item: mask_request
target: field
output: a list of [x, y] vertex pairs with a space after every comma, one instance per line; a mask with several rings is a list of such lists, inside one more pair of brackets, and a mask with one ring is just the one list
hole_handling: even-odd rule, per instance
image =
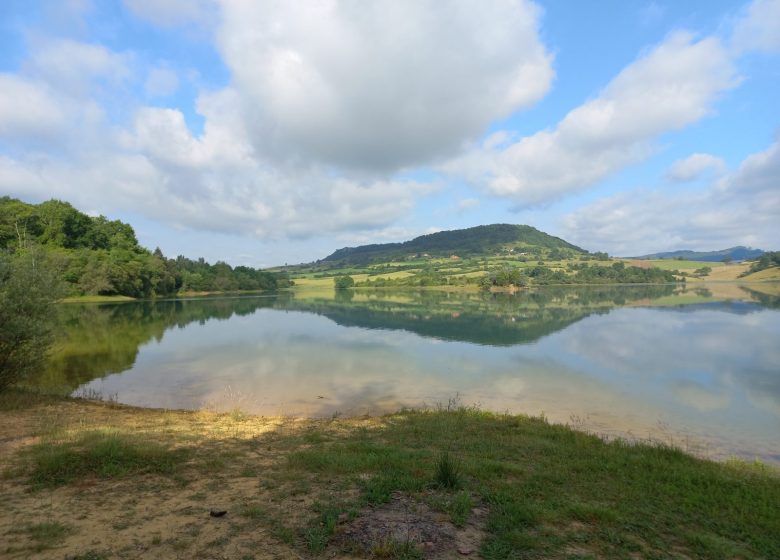
[[0, 518], [0, 553], [5, 558], [333, 558], [638, 558], [780, 558], [780, 474], [761, 464], [708, 462], [657, 444], [607, 443], [594, 436], [549, 424], [542, 418], [491, 414], [453, 404], [434, 410], [405, 412], [378, 418], [310, 420], [252, 417], [238, 410], [225, 414], [138, 409], [110, 404], [13, 392], [0, 395], [0, 494], [5, 512]]
[[775, 267], [775, 268], [766, 269], [746, 276], [742, 279], [746, 281], [759, 282], [775, 282], [780, 281], [780, 268]]
[[[780, 271], [764, 271], [757, 275], [740, 277], [750, 267], [750, 263], [729, 263], [666, 259], [648, 260], [624, 259], [598, 259], [591, 256], [582, 256], [550, 260], [544, 252], [535, 256], [506, 254], [460, 258], [447, 258], [421, 257], [399, 261], [375, 263], [360, 266], [340, 267], [326, 263], [315, 265], [299, 265], [285, 269], [294, 281], [296, 289], [328, 289], [333, 287], [333, 277], [344, 274], [352, 276], [358, 288], [375, 287], [441, 287], [476, 290], [485, 276], [500, 270], [517, 269], [527, 275], [533, 275], [535, 269], [542, 267], [552, 273], [563, 274], [564, 281], [547, 278], [531, 278], [530, 284], [546, 285], [576, 281], [572, 277], [583, 267], [610, 267], [621, 262], [627, 267], [637, 267], [643, 269], [658, 269], [671, 272], [679, 270], [678, 281], [684, 277], [688, 282], [756, 282], [780, 280]], [[582, 283], [591, 283], [590, 278]]]

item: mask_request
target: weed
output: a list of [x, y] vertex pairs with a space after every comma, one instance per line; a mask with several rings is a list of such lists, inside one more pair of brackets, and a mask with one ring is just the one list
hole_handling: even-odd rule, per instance
[[218, 547], [222, 547], [229, 543], [231, 539], [227, 536], [221, 536], [207, 543], [207, 546], [211, 548]]
[[319, 514], [319, 522], [318, 526], [304, 529], [303, 536], [309, 550], [314, 553], [318, 553], [324, 550], [335, 530], [342, 509], [337, 506], [325, 506], [318, 501], [313, 504], [312, 509]]
[[109, 556], [106, 552], [102, 552], [91, 550], [80, 554], [71, 556], [69, 555], [65, 557], [65, 560], [108, 560]]
[[250, 519], [261, 519], [267, 517], [267, 513], [264, 508], [255, 504], [247, 505], [240, 511], [240, 515]]
[[449, 454], [449, 452], [442, 453], [437, 461], [436, 466], [434, 481], [438, 486], [448, 489], [455, 489], [461, 487], [461, 470], [460, 463]]
[[468, 492], [463, 491], [457, 494], [450, 503], [449, 511], [451, 518], [453, 524], [459, 527], [463, 526], [468, 518], [473, 506], [472, 498]]
[[250, 415], [237, 406], [230, 410], [229, 416], [233, 422], [242, 422], [248, 419]]
[[27, 526], [24, 530], [36, 544], [35, 547], [36, 551], [41, 551], [55, 545], [59, 542], [73, 530], [70, 527], [61, 523], [51, 521], [49, 522], [44, 522]]
[[411, 541], [400, 541], [391, 539], [375, 544], [370, 551], [370, 556], [377, 559], [396, 560], [422, 560], [424, 557], [421, 551]]
[[323, 552], [329, 541], [331, 534], [327, 531], [325, 527], [311, 527], [305, 529], [303, 532], [303, 537], [307, 547], [311, 552], [316, 554]]

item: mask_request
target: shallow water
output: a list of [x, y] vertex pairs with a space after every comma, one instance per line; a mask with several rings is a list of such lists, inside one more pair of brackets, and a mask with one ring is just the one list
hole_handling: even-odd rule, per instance
[[669, 286], [556, 289], [493, 295], [428, 292], [315, 294], [298, 293], [267, 297], [218, 298], [97, 305], [64, 305], [59, 308], [61, 341], [46, 373], [36, 382], [49, 388], [65, 388], [75, 394], [97, 394], [133, 405], [174, 408], [240, 409], [253, 413], [316, 416], [379, 414], [404, 407], [445, 406], [452, 401], [491, 410], [538, 415], [610, 436], [660, 440], [712, 458], [735, 456], [780, 464], [780, 299], [776, 286], [766, 293], [733, 285], [685, 290]]

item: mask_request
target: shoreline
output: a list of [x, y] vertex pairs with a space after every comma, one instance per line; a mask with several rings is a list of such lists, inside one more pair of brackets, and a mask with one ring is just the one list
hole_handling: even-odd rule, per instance
[[[149, 409], [16, 391], [0, 394], [0, 492], [5, 510], [0, 526], [8, 558], [42, 558], [207, 557], [266, 558], [369, 557], [400, 558], [496, 556], [496, 550], [521, 551], [546, 557], [569, 556], [575, 546], [581, 556], [658, 557], [673, 549], [682, 554], [703, 558], [778, 556], [780, 471], [765, 465], [734, 461], [722, 463], [699, 459], [667, 446], [604, 440], [542, 419], [489, 413], [461, 406], [429, 411], [406, 411], [379, 417], [312, 419], [249, 416], [238, 410], [226, 413]], [[403, 528], [426, 535], [426, 540], [398, 540]], [[209, 511], [226, 511], [225, 517], [213, 518]]]

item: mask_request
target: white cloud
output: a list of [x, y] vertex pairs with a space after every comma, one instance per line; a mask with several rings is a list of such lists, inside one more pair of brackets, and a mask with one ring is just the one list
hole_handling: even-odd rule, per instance
[[505, 146], [483, 145], [464, 157], [445, 166], [446, 171], [464, 176], [473, 183], [484, 187], [495, 194], [512, 198], [522, 204], [531, 204], [555, 199], [588, 186], [631, 164], [648, 157], [655, 149], [654, 141], [662, 134], [683, 128], [709, 114], [718, 95], [737, 84], [735, 71], [727, 53], [717, 38], [696, 39], [690, 34], [678, 31], [626, 68], [594, 99], [573, 110], [552, 130], [545, 130]]
[[704, 153], [696, 153], [684, 159], [675, 161], [666, 173], [667, 179], [677, 182], [685, 182], [694, 180], [709, 172], [713, 172], [719, 174], [725, 171], [726, 167], [723, 159]]
[[11, 137], [15, 139], [50, 137], [60, 132], [66, 121], [66, 115], [61, 106], [56, 94], [44, 85], [12, 74], [0, 74], [0, 137]]
[[263, 2], [224, 0], [222, 24], [218, 33], [218, 46], [233, 75], [233, 86], [241, 98], [252, 141], [258, 151], [278, 159], [321, 162], [348, 168], [390, 171], [454, 154], [466, 142], [480, 136], [492, 121], [531, 105], [548, 91], [553, 76], [551, 58], [538, 36], [539, 9], [528, 0], [498, 0], [481, 5], [464, 0], [450, 3], [445, 10], [437, 0], [409, 0], [390, 2], [354, 2], [338, 1], [314, 3]]
[[733, 48], [738, 52], [742, 52], [756, 50], [770, 52], [780, 51], [780, 0], [755, 0], [746, 9], [742, 17], [737, 21], [732, 38]]
[[25, 74], [48, 84], [60, 94], [83, 97], [94, 94], [97, 85], [96, 80], [106, 80], [109, 86], [114, 86], [129, 78], [132, 74], [133, 57], [129, 54], [114, 52], [101, 45], [92, 44], [66, 39], [47, 39], [36, 43], [24, 65]]
[[457, 202], [457, 206], [458, 210], [463, 211], [478, 207], [480, 204], [480, 200], [475, 198], [469, 198], [465, 199], [462, 199]]
[[780, 187], [776, 179], [780, 176], [780, 141], [776, 141], [765, 151], [747, 157], [736, 171], [711, 185], [707, 191], [637, 190], [602, 199], [577, 210], [564, 218], [564, 237], [591, 250], [606, 250], [613, 254], [629, 256], [683, 248], [702, 250], [718, 250], [738, 244], [771, 250], [776, 249], [780, 233]]
[[205, 25], [214, 20], [217, 10], [215, 1], [211, 0], [124, 0], [124, 4], [135, 16], [148, 21], [158, 26], [169, 27], [191, 24]]
[[[270, 166], [257, 159], [236, 122], [234, 92], [226, 90], [200, 98], [199, 106], [206, 120], [203, 134], [196, 138], [187, 127], [183, 115], [178, 110], [146, 107], [137, 112], [132, 130], [115, 134], [105, 125], [100, 131], [102, 142], [80, 151], [67, 160], [40, 154], [30, 158], [0, 158], [0, 191], [38, 198], [58, 197], [72, 201], [78, 206], [123, 208], [178, 227], [257, 236], [261, 238], [301, 237], [345, 231], [356, 231], [387, 227], [411, 209], [416, 198], [431, 191], [432, 186], [411, 181], [334, 178], [323, 169], [312, 167], [300, 170]], [[69, 129], [69, 135], [84, 134], [83, 130]]]
[[744, 160], [735, 174], [724, 179], [719, 185], [720, 189], [733, 194], [744, 194], [744, 195], [761, 193], [770, 195], [774, 194], [780, 199], [780, 139], [778, 139], [766, 150], [750, 156]]
[[179, 86], [179, 80], [176, 72], [163, 66], [159, 66], [151, 69], [148, 74], [144, 86], [144, 90], [147, 96], [154, 97], [167, 97], [174, 94], [177, 90]]

